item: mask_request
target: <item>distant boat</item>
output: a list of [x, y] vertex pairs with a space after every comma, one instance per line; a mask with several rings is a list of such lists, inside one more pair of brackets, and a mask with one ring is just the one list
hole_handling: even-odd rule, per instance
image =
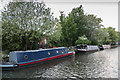
[[75, 51], [76, 52], [87, 52], [94, 51], [98, 51], [99, 49], [99, 47], [98, 46], [90, 45], [77, 45]]
[[57, 47], [59, 48], [44, 49], [35, 50], [21, 51], [14, 51], [9, 53], [9, 62], [3, 62], [0, 66], [0, 68], [1, 66], [3, 70], [8, 70], [21, 68], [32, 65], [33, 64], [39, 63], [52, 60], [63, 57], [71, 56], [76, 53], [74, 51], [68, 52], [68, 49], [64, 47]]
[[108, 49], [111, 48], [111, 45], [101, 45], [99, 46], [100, 50]]

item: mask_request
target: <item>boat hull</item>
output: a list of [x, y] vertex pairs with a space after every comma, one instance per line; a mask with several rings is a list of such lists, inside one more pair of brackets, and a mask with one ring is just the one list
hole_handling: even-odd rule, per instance
[[58, 59], [67, 58], [74, 56], [75, 52], [68, 52], [68, 54], [60, 55], [51, 57], [38, 60], [34, 61], [26, 62], [22, 64], [16, 64], [19, 66], [15, 67], [14, 66], [12, 67], [13, 66], [9, 67], [2, 67], [2, 70], [14, 70], [27, 67], [34, 66], [38, 64], [40, 64], [53, 61]]
[[75, 52], [72, 52], [67, 54], [55, 56], [51, 57], [38, 60], [30, 62], [22, 63], [24, 64], [19, 64], [19, 67], [22, 67], [34, 64], [45, 62], [57, 59], [65, 57], [71, 56], [75, 54]]
[[63, 56], [55, 58], [52, 58], [48, 60], [41, 61], [36, 63], [37, 62], [30, 64], [32, 63], [26, 64], [28, 65], [23, 65], [23, 64], [19, 66], [19, 68], [23, 68], [27, 67], [34, 66], [41, 64], [54, 62], [54, 61], [63, 59], [64, 58], [69, 58], [74, 56], [74, 54], [70, 54], [70, 55]]
[[76, 50], [75, 52], [77, 53], [82, 52], [94, 52], [99, 50]]

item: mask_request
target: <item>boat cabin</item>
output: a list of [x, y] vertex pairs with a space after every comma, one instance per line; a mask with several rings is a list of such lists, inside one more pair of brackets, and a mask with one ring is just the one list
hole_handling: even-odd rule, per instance
[[83, 52], [90, 51], [95, 51], [99, 50], [99, 47], [94, 45], [77, 45], [76, 47], [76, 51], [85, 51]]

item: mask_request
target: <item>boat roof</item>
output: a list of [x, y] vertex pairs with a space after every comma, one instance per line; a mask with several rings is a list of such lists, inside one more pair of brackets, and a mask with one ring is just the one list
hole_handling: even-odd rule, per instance
[[16, 52], [14, 53], [19, 52], [33, 52], [42, 51], [49, 50], [58, 49], [62, 49], [67, 47], [56, 47], [58, 48], [53, 48], [45, 49], [41, 49], [41, 48], [37, 50], [33, 50], [21, 51], [13, 51], [11, 52]]
[[96, 45], [84, 45], [79, 44], [79, 45], [76, 46], [98, 46]]
[[76, 46], [88, 46], [85, 44], [79, 44]]

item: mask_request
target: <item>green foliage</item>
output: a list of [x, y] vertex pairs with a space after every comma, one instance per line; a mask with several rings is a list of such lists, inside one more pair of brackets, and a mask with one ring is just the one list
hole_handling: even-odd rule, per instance
[[85, 14], [83, 8], [81, 4], [79, 7], [73, 9], [68, 15], [69, 16], [65, 16], [63, 11], [59, 12], [61, 13], [60, 19], [54, 18], [53, 13], [51, 13], [51, 9], [50, 8], [46, 8], [45, 4], [42, 1], [41, 3], [37, 2], [10, 2], [4, 9], [1, 14], [2, 20], [0, 23], [2, 23], [2, 47], [4, 51], [10, 51], [19, 50], [38, 49], [38, 43], [42, 38], [47, 37], [49, 44], [51, 47], [54, 46], [74, 46], [77, 44], [96, 44], [94, 45], [110, 43], [115, 44], [118, 40], [118, 33], [115, 29], [111, 27], [107, 28], [102, 28], [105, 27], [101, 24], [102, 20], [102, 19], [92, 14]]
[[50, 48], [51, 47], [56, 46], [60, 46], [61, 45], [60, 41], [61, 31], [62, 31], [60, 23], [56, 22], [58, 23], [56, 24], [54, 29], [55, 29], [53, 33], [48, 35], [49, 37], [48, 36], [49, 43]]
[[119, 32], [115, 31], [115, 28], [109, 27], [105, 29], [108, 31], [109, 35], [109, 40], [111, 43], [112, 44], [116, 44], [117, 41], [118, 43], [119, 37], [118, 33]]
[[91, 42], [91, 44], [97, 45], [102, 44], [109, 44], [111, 40], [112, 44], [116, 42], [118, 40], [117, 36], [117, 32], [114, 30], [110, 31], [112, 30], [108, 30], [101, 24], [102, 20], [103, 19], [99, 18], [96, 16], [92, 14], [86, 14], [85, 16], [84, 11], [82, 5], [78, 6], [80, 7], [75, 8], [71, 11], [67, 17], [64, 16], [63, 12], [61, 12], [60, 21], [60, 22], [62, 29], [61, 39], [61, 43], [63, 43], [62, 46], [68, 46], [75, 45], [76, 42], [76, 44], [78, 43], [85, 44], [84, 41], [85, 40], [80, 39], [82, 40], [77, 40], [81, 37], [78, 37], [83, 35], [87, 36], [88, 40], [92, 41]]
[[85, 35], [83, 36], [78, 38], [78, 41], [77, 39], [75, 43], [76, 45], [81, 44], [90, 44], [92, 42], [90, 41], [89, 41]]
[[95, 41], [94, 37], [95, 39], [94, 34], [96, 34], [95, 31], [96, 33], [99, 27], [100, 30], [103, 25], [101, 24], [102, 20], [101, 18], [97, 18], [97, 17], [91, 14], [87, 14], [89, 15], [86, 15], [86, 22], [87, 22], [85, 35], [89, 38], [88, 39], [95, 43], [96, 39]]
[[56, 32], [56, 27], [57, 19], [55, 19], [52, 15], [50, 8], [46, 8], [45, 4], [42, 1], [41, 3], [37, 2], [10, 2], [4, 9], [2, 12], [2, 34], [2, 46], [3, 50], [12, 51], [16, 50], [20, 50], [37, 49], [38, 47], [38, 43], [43, 37], [48, 36], [52, 36], [50, 35]]
[[95, 33], [91, 36], [93, 36], [92, 42], [98, 45], [101, 44], [105, 43], [105, 42], [109, 41], [109, 34], [106, 29], [102, 28], [97, 28], [99, 29], [96, 29], [92, 32]]
[[101, 18], [97, 18], [96, 16], [88, 14], [89, 15], [85, 15], [84, 12], [82, 5], [78, 6], [80, 7], [75, 8], [71, 11], [67, 17], [64, 16], [63, 12], [61, 12], [60, 21], [60, 23], [62, 27], [62, 33], [61, 38], [62, 42], [64, 42], [66, 43], [62, 45], [64, 46], [68, 46], [75, 45], [75, 41], [78, 40], [79, 35], [80, 36], [86, 35], [89, 40], [90, 40], [92, 44], [96, 44], [101, 43], [103, 38], [102, 39], [99, 37], [102, 37], [100, 36], [105, 37], [108, 34], [106, 33], [105, 33], [106, 35], [105, 36], [102, 36], [101, 32], [100, 31], [104, 32], [103, 31], [101, 28], [103, 25], [101, 24], [102, 20]]
[[61, 24], [63, 25], [62, 28], [62, 37], [61, 35], [62, 39], [62, 40], [65, 44], [62, 45], [64, 46], [74, 45], [74, 40], [76, 40], [76, 36], [75, 36], [77, 31], [76, 27], [76, 23], [74, 23], [74, 19], [72, 15], [68, 16], [70, 17], [67, 17], [64, 23], [65, 24]]
[[74, 8], [71, 12], [66, 18], [62, 12], [60, 18], [60, 23], [62, 27], [61, 44], [62, 43], [63, 43], [62, 46], [69, 46], [73, 45], [74, 47], [75, 43], [75, 42], [78, 38], [80, 36], [84, 35], [85, 31], [86, 20], [84, 19], [86, 19], [84, 13], [82, 6], [81, 4], [80, 7]]

